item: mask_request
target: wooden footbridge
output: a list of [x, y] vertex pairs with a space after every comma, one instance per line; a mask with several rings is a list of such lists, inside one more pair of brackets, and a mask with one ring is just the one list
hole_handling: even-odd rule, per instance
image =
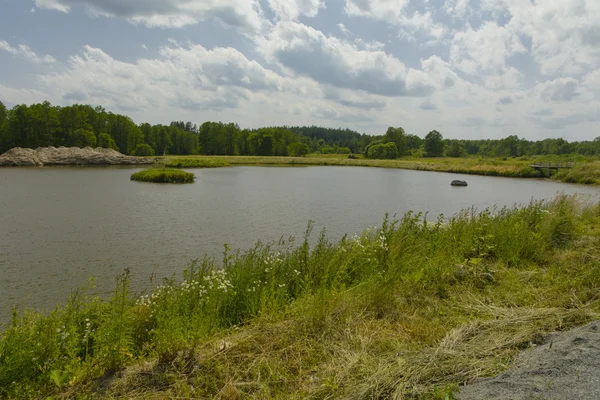
[[537, 163], [530, 166], [537, 171], [541, 171], [544, 175], [550, 177], [552, 170], [557, 172], [561, 169], [567, 169], [571, 168], [575, 166], [575, 162], [557, 163], [552, 163], [549, 162], [545, 163]]

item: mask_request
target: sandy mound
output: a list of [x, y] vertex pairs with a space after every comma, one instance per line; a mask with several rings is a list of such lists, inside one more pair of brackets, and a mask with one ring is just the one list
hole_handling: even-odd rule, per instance
[[128, 165], [149, 164], [153, 163], [153, 160], [139, 157], [127, 156], [120, 153], [112, 149], [85, 147], [87, 148], [69, 147], [46, 147], [37, 149], [21, 148], [14, 148], [5, 153], [0, 156], [0, 166], [32, 166], [55, 165]]
[[600, 399], [600, 321], [596, 321], [585, 326], [565, 332], [551, 334], [546, 339], [544, 344], [535, 347], [520, 354], [511, 369], [493, 378], [479, 380], [473, 384], [462, 388], [457, 398], [461, 400], [469, 400], [482, 399], [490, 400], [577, 399]]

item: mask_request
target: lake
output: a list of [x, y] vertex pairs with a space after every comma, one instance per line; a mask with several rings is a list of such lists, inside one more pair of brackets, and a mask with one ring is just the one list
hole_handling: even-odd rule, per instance
[[[344, 234], [360, 233], [366, 228], [381, 224], [386, 212], [399, 217], [408, 210], [429, 212], [429, 218], [434, 219], [440, 214], [450, 216], [463, 209], [474, 206], [480, 210], [489, 207], [529, 203], [531, 199], [551, 198], [560, 193], [581, 193], [599, 201], [600, 188], [566, 184], [545, 180], [468, 176], [457, 174], [360, 167], [235, 167], [212, 169], [190, 169], [196, 176], [196, 184], [166, 185], [131, 182], [128, 177], [140, 167], [55, 167], [50, 168], [0, 168], [0, 321], [8, 321], [12, 305], [47, 310], [65, 301], [71, 290], [83, 285], [94, 275], [96, 282], [95, 293], [105, 294], [114, 287], [115, 277], [128, 268], [133, 276], [133, 286], [137, 290], [149, 287], [151, 273], [161, 278], [179, 272], [193, 260], [206, 255], [220, 257], [225, 242], [232, 248], [248, 249], [258, 241], [268, 242], [292, 236], [300, 243], [309, 220], [314, 221], [314, 237], [325, 227], [330, 238], [337, 240]], [[469, 187], [450, 187], [452, 179], [466, 179]]]

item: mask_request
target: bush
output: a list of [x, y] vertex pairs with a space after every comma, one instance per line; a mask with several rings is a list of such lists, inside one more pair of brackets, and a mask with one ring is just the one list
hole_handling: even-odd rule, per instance
[[119, 151], [119, 150], [115, 142], [111, 136], [107, 133], [101, 133], [99, 136], [97, 146], [103, 148], [109, 148], [114, 150]]
[[139, 144], [132, 153], [133, 156], [144, 157], [150, 156], [154, 156], [155, 152], [153, 148], [147, 144]]
[[131, 175], [131, 180], [136, 181], [160, 183], [192, 183], [195, 178], [194, 174], [177, 169], [149, 169], [138, 172]]
[[392, 142], [390, 142], [383, 144], [377, 144], [368, 148], [367, 154], [367, 158], [374, 159], [394, 159], [398, 157], [398, 150], [396, 144]]
[[298, 142], [294, 143], [292, 143], [288, 148], [288, 154], [293, 157], [303, 157], [310, 152], [310, 148], [306, 144]]

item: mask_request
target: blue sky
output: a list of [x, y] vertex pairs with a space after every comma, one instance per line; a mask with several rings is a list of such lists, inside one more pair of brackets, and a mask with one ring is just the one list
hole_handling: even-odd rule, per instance
[[276, 125], [313, 125], [347, 127], [371, 134], [383, 134], [388, 126], [400, 126], [410, 133], [422, 136], [435, 128], [448, 138], [500, 138], [513, 134], [533, 140], [557, 136], [572, 140], [591, 140], [600, 134], [600, 2], [596, 0], [139, 0], [0, 0], [0, 100], [9, 107], [48, 100], [54, 104], [88, 103], [131, 116], [136, 122], [167, 123], [174, 120], [238, 122], [243, 128]]

